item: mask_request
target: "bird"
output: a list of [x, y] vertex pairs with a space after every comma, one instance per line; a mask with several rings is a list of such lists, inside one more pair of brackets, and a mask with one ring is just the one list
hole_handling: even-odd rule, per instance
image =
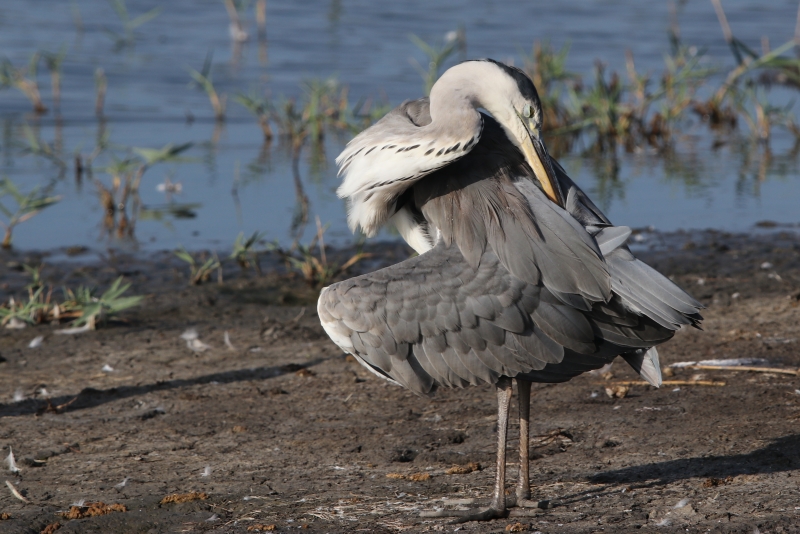
[[[662, 382], [657, 347], [684, 326], [700, 328], [702, 304], [654, 269], [637, 259], [626, 244], [631, 228], [613, 225], [548, 152], [542, 139], [543, 110], [535, 85], [522, 70], [491, 59], [467, 60], [447, 69], [432, 87], [429, 97], [405, 101], [351, 140], [335, 161], [342, 181], [336, 193], [346, 201], [349, 228], [373, 237], [383, 225], [393, 225], [417, 255], [394, 265], [324, 287], [318, 301], [318, 314], [325, 332], [343, 350], [376, 375], [420, 395], [431, 395], [440, 387], [495, 386], [498, 402], [496, 475], [492, 498], [488, 508], [428, 512], [427, 516], [456, 516], [455, 522], [507, 518], [512, 507], [542, 507], [542, 503], [531, 499], [528, 445], [532, 383], [558, 383], [606, 365], [619, 356], [654, 387]], [[518, 389], [520, 430], [519, 471], [515, 494], [505, 495], [506, 436], [514, 380]]]

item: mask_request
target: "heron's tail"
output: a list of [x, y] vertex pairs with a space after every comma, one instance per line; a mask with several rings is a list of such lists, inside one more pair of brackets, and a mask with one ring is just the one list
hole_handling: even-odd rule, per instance
[[645, 380], [653, 386], [658, 388], [662, 383], [662, 378], [658, 353], [656, 347], [652, 347], [648, 349], [642, 349], [632, 352], [622, 354], [623, 359]]

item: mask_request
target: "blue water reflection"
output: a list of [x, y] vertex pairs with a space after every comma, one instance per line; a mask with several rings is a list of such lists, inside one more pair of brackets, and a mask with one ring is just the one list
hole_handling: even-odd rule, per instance
[[[109, 1], [54, 2], [46, 0], [4, 0], [0, 6], [0, 54], [22, 67], [36, 50], [56, 51], [65, 46], [60, 116], [51, 111], [39, 118], [30, 112], [30, 104], [17, 90], [0, 90], [0, 172], [25, 189], [57, 179], [55, 190], [64, 200], [15, 229], [15, 245], [21, 248], [49, 248], [70, 245], [143, 249], [229, 247], [237, 233], [259, 230], [287, 245], [295, 238], [310, 239], [315, 214], [330, 225], [328, 241], [347, 244], [352, 238], [345, 224], [344, 206], [334, 193], [337, 182], [333, 160], [347, 139], [328, 136], [320, 154], [306, 146], [295, 169], [290, 151], [277, 142], [265, 147], [258, 124], [246, 110], [232, 101], [234, 95], [258, 88], [274, 97], [299, 95], [304, 80], [334, 76], [349, 87], [352, 99], [369, 96], [395, 103], [422, 95], [422, 82], [412, 62], [424, 59], [408, 37], [411, 32], [433, 42], [460, 26], [466, 31], [468, 57], [489, 57], [518, 63], [536, 39], [571, 45], [567, 68], [588, 78], [598, 57], [612, 70], [625, 70], [625, 50], [632, 49], [639, 70], [659, 75], [668, 46], [669, 2], [614, 1], [508, 2], [486, 1], [399, 2], [344, 1], [268, 2], [266, 40], [259, 42], [251, 5], [244, 22], [250, 38], [240, 45], [231, 42], [225, 8], [220, 0], [127, 0], [132, 18], [160, 6], [160, 15], [136, 28], [132, 45], [117, 47], [107, 31], [122, 32], [120, 22]], [[572, 152], [560, 159], [569, 172], [619, 224], [671, 230], [681, 228], [747, 230], [762, 219], [791, 223], [800, 222], [798, 164], [791, 136], [775, 130], [770, 152], [742, 138], [729, 139], [716, 148], [714, 136], [690, 129], [695, 137], [681, 140], [675, 153], [665, 158], [649, 152], [622, 153], [615, 159]], [[74, 182], [73, 154], [90, 155], [99, 138], [106, 138], [111, 149], [98, 158], [94, 176], [107, 182], [111, 179], [99, 169], [126, 155], [125, 147], [160, 147], [170, 143], [194, 143], [186, 162], [155, 166], [142, 178], [141, 201], [147, 209], [139, 219], [133, 241], [109, 237], [102, 227], [104, 212], [98, 189], [88, 178]], [[729, 21], [739, 39], [758, 49], [765, 35], [776, 46], [792, 36], [797, 7], [796, 2], [725, 1]], [[728, 66], [733, 62], [710, 2], [683, 2], [679, 18], [682, 41], [706, 50], [710, 62]], [[227, 121], [217, 124], [205, 93], [189, 87], [189, 68], [200, 69], [208, 53], [213, 52], [212, 75], [218, 91], [227, 95]], [[28, 133], [47, 143], [66, 164], [65, 168], [25, 151]], [[108, 80], [104, 122], [95, 118], [95, 70], [102, 67]], [[309, 227], [292, 228], [298, 211], [297, 183], [308, 199]], [[52, 108], [48, 73], [42, 66], [38, 76], [45, 103]], [[169, 198], [156, 187], [167, 179], [183, 187]], [[787, 102], [794, 94], [777, 88], [772, 94]]]

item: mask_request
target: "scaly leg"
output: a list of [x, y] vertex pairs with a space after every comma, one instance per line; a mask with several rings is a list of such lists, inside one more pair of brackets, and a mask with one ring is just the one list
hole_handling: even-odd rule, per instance
[[423, 512], [422, 517], [457, 517], [452, 523], [461, 523], [471, 521], [484, 521], [508, 517], [508, 511], [506, 506], [505, 485], [506, 442], [508, 425], [509, 407], [512, 394], [512, 382], [510, 378], [503, 377], [497, 382], [498, 410], [497, 433], [498, 444], [497, 449], [497, 467], [493, 498], [489, 508], [480, 510], [444, 510], [437, 512]]
[[525, 506], [525, 502], [530, 500], [531, 494], [529, 482], [529, 430], [530, 400], [531, 382], [517, 378], [518, 391], [519, 411], [519, 446], [520, 450], [519, 475], [516, 490], [516, 502], [517, 506]]
[[551, 507], [550, 501], [535, 501], [531, 500], [530, 482], [529, 473], [529, 436], [530, 402], [531, 382], [523, 379], [517, 378], [519, 405], [519, 444], [520, 450], [519, 475], [516, 488], [516, 499], [512, 506], [527, 508], [540, 508], [545, 509]]

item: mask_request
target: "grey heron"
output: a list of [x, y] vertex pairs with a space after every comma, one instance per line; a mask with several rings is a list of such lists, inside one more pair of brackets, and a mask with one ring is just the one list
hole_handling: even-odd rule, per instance
[[[447, 70], [432, 88], [429, 98], [405, 102], [355, 137], [336, 160], [343, 180], [337, 194], [347, 199], [349, 225], [371, 236], [384, 224], [393, 224], [418, 255], [399, 264], [328, 286], [320, 295], [317, 312], [330, 339], [375, 374], [423, 396], [440, 387], [463, 387], [485, 383], [496, 386], [498, 399], [497, 472], [490, 508], [451, 513], [463, 521], [506, 517], [509, 506], [537, 506], [530, 498], [528, 442], [531, 382], [561, 382], [622, 357], [651, 384], [660, 386], [661, 376], [656, 345], [667, 341], [684, 325], [699, 326], [702, 305], [661, 274], [635, 258], [625, 243], [631, 229], [613, 225], [548, 154], [541, 137], [542, 108], [533, 82], [520, 70], [489, 59], [465, 61]], [[504, 491], [506, 434], [513, 379], [519, 384], [520, 468], [515, 497], [507, 499]]]

